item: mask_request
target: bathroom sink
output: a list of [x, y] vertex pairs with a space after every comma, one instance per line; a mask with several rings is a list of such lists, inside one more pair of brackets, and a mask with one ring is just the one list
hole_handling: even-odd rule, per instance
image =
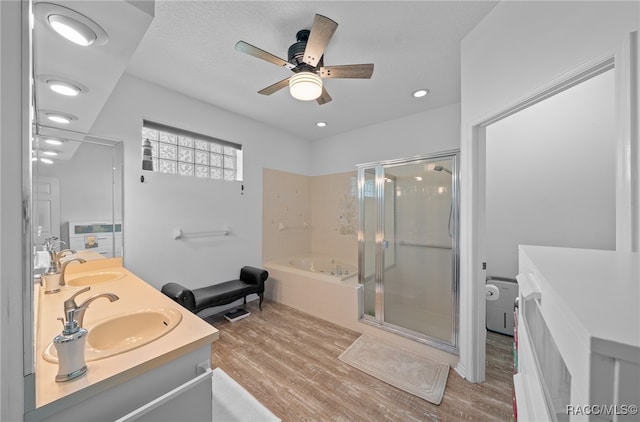
[[[102, 359], [135, 349], [151, 342], [167, 334], [179, 324], [183, 316], [179, 310], [167, 308], [153, 308], [120, 315], [96, 322], [86, 327], [89, 332], [87, 338], [85, 350], [85, 360], [88, 362]], [[43, 354], [44, 359], [50, 362], [58, 363], [57, 351], [51, 343], [45, 350]]]
[[72, 286], [83, 286], [115, 280], [123, 278], [126, 276], [126, 272], [121, 270], [108, 270], [106, 271], [100, 271], [96, 272], [86, 275], [82, 275], [68, 279], [66, 280], [66, 284]]

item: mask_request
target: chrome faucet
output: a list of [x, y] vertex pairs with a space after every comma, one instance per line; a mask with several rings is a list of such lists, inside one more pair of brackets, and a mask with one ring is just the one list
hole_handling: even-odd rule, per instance
[[64, 307], [65, 315], [77, 321], [79, 327], [83, 327], [83, 321], [85, 312], [91, 302], [102, 297], [107, 298], [111, 302], [113, 302], [120, 299], [117, 295], [110, 293], [103, 293], [95, 295], [87, 299], [79, 305], [75, 302], [75, 298], [80, 294], [90, 290], [90, 285], [80, 290], [64, 302]]
[[45, 239], [43, 246], [45, 250], [49, 253], [50, 261], [50, 271], [55, 271], [59, 272], [60, 268], [59, 267], [59, 259], [57, 256], [58, 253], [54, 250], [58, 247], [60, 247], [67, 242], [60, 240], [54, 236], [53, 237]]
[[86, 260], [81, 258], [75, 257], [73, 258], [68, 260], [63, 263], [62, 263], [59, 273], [60, 271], [60, 280], [59, 282], [60, 286], [64, 286], [66, 284], [65, 277], [65, 271], [69, 263], [76, 261], [80, 262], [81, 264], [86, 262]]
[[77, 251], [72, 249], [64, 249], [56, 253], [56, 257], [59, 259], [65, 256], [67, 254], [65, 253], [70, 253], [74, 254], [78, 252]]
[[341, 267], [339, 266], [341, 265], [336, 265], [336, 271], [337, 275], [342, 275], [343, 273], [343, 271]]
[[74, 249], [64, 249], [59, 252], [54, 252], [53, 255], [53, 261], [56, 265], [56, 269], [57, 269], [59, 273], [62, 265], [60, 261], [63, 258], [69, 254], [74, 254], [79, 252]]

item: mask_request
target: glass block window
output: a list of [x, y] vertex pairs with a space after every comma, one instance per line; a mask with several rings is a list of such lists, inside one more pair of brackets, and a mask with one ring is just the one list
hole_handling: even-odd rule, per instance
[[142, 168], [146, 170], [203, 178], [237, 181], [242, 181], [242, 149], [241, 145], [207, 136], [144, 120], [141, 134], [142, 144]]

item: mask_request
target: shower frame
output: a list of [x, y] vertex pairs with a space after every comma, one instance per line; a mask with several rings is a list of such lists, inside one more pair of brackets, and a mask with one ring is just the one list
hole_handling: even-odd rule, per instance
[[[361, 293], [359, 297], [359, 317], [362, 322], [427, 345], [456, 355], [459, 354], [459, 276], [460, 272], [459, 241], [459, 182], [460, 150], [449, 150], [431, 154], [415, 156], [410, 158], [379, 161], [357, 165], [357, 177], [359, 212], [358, 250], [359, 282], [362, 286]], [[451, 159], [451, 208], [451, 224], [452, 228], [451, 247], [451, 298], [452, 302], [451, 343], [446, 341], [384, 321], [384, 297], [385, 250], [388, 246], [385, 237], [385, 199], [384, 194], [385, 176], [385, 169], [404, 165], [424, 163], [437, 161]], [[374, 184], [376, 216], [375, 241], [375, 316], [369, 315], [365, 309], [365, 283], [368, 278], [365, 269], [365, 179], [366, 173], [375, 175]]]

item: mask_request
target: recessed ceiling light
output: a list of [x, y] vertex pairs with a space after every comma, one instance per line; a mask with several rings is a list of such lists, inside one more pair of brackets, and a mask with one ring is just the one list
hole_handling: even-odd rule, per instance
[[44, 113], [47, 118], [52, 121], [57, 123], [66, 124], [70, 123], [73, 120], [77, 120], [77, 117], [74, 116], [69, 114], [58, 112], [48, 111]]
[[89, 92], [89, 88], [86, 86], [74, 80], [59, 75], [49, 74], [36, 74], [35, 79], [39, 82], [44, 84], [51, 90], [59, 94], [67, 96], [76, 96], [80, 94], [84, 94]]
[[102, 45], [108, 43], [108, 37], [105, 31], [95, 22], [84, 15], [66, 7], [51, 3], [43, 2], [39, 2], [34, 5], [34, 10], [36, 18], [48, 26], [64, 38], [78, 45], [84, 46], [97, 45]]
[[54, 122], [59, 123], [66, 124], [70, 123], [71, 120], [64, 116], [55, 114], [51, 114], [47, 115], [48, 119]]
[[58, 146], [63, 144], [63, 142], [57, 139], [53, 139], [49, 138], [51, 139], [46, 139], [45, 141], [47, 144], [54, 145]]
[[50, 159], [46, 158], [40, 158], [40, 161], [46, 164], [53, 164], [54, 161]]
[[97, 40], [97, 34], [86, 25], [70, 17], [58, 14], [52, 14], [47, 18], [51, 27], [59, 34], [70, 41], [82, 46], [88, 46]]
[[413, 97], [418, 98], [424, 97], [424, 96], [428, 95], [430, 91], [427, 89], [419, 89], [413, 93]]
[[55, 92], [62, 95], [69, 96], [76, 96], [83, 90], [78, 86], [71, 83], [58, 80], [47, 80], [47, 85], [48, 83], [50, 89]]
[[48, 151], [42, 151], [41, 150], [42, 154], [50, 156], [57, 156], [58, 154], [58, 152], [54, 151], [46, 150]]
[[323, 121], [320, 121], [316, 123], [316, 126], [319, 127], [326, 127], [327, 125], [327, 123]]

